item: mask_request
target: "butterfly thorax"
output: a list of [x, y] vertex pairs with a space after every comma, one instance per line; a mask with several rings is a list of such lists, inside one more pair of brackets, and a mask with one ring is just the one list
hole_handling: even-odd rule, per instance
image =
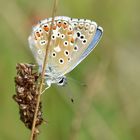
[[51, 84], [57, 84], [59, 86], [65, 86], [67, 84], [67, 80], [65, 76], [59, 77], [55, 78], [57, 77], [53, 77], [49, 75], [45, 75], [45, 81], [48, 86], [51, 86]]
[[[67, 80], [65, 76], [60, 76], [59, 74], [59, 77], [57, 73], [56, 75], [55, 69], [53, 67], [49, 66], [48, 65], [45, 73], [45, 81], [48, 86], [51, 86], [51, 84], [56, 84], [60, 86], [63, 86], [67, 84]], [[39, 71], [41, 74], [42, 69], [40, 65], [39, 67]]]

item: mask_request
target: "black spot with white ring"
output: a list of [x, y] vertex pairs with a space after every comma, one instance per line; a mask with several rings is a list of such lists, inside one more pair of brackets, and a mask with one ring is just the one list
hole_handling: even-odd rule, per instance
[[55, 40], [56, 39], [55, 35], [53, 35], [51, 36], [52, 40]]
[[61, 36], [61, 39], [64, 39], [65, 37], [65, 35], [63, 33]]
[[67, 25], [67, 22], [64, 21], [64, 23], [63, 21], [64, 25]]
[[87, 42], [87, 40], [85, 39], [81, 42], [84, 44], [88, 43]]
[[74, 51], [78, 51], [78, 46], [74, 46]]
[[58, 37], [60, 37], [60, 33], [58, 31], [57, 36]]
[[42, 29], [39, 29], [39, 32], [42, 33]]
[[68, 59], [69, 63], [71, 60], [71, 58], [69, 56]]
[[80, 32], [77, 32], [77, 37], [80, 37]]
[[72, 27], [70, 25], [68, 29], [70, 31], [72, 31]]
[[42, 54], [42, 50], [39, 49], [38, 52], [39, 55]]
[[58, 24], [62, 24], [61, 23], [60, 19], [59, 21], [57, 21]]
[[56, 52], [53, 52], [52, 55], [54, 57], [56, 57]]
[[46, 45], [46, 40], [41, 40], [40, 43], [40, 45]]
[[48, 24], [44, 24], [44, 27], [48, 27]]
[[84, 36], [82, 35], [79, 37], [82, 39], [84, 39]]
[[60, 58], [59, 61], [60, 64], [63, 64], [64, 63], [64, 59]]
[[78, 24], [75, 22], [74, 25], [75, 26]]
[[64, 41], [64, 46], [68, 46], [68, 41]]
[[67, 57], [69, 55], [69, 51], [67, 50], [65, 50], [64, 53]]

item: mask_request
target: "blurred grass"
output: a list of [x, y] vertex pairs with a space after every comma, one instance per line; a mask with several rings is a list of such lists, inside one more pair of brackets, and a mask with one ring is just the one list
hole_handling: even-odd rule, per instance
[[[39, 139], [64, 140], [113, 140], [140, 140], [140, 86], [139, 82], [140, 76], [140, 47], [139, 49], [140, 41], [140, 32], [139, 28], [140, 24], [139, 8], [140, 2], [136, 0], [120, 0], [116, 1], [110, 0], [106, 1], [88, 0], [70, 0], [72, 1], [59, 0], [58, 15], [63, 15], [78, 18], [86, 18], [95, 20], [100, 25], [104, 28], [104, 34], [102, 39], [95, 50], [73, 71], [68, 76], [78, 80], [87, 84], [87, 88], [83, 88], [77, 83], [69, 79], [70, 89], [73, 93], [75, 100], [74, 104], [71, 103], [67, 94], [68, 88], [65, 89], [54, 86], [49, 89], [43, 96], [43, 112], [44, 116], [48, 121], [48, 125], [42, 125]], [[26, 129], [19, 119], [17, 104], [11, 98], [14, 93], [14, 77], [16, 73], [15, 68], [16, 63], [21, 62], [35, 62], [28, 46], [27, 38], [31, 31], [31, 27], [35, 22], [36, 20], [45, 18], [51, 16], [52, 0], [31, 1], [25, 0], [15, 0], [11, 1], [5, 0], [0, 0], [0, 77], [1, 81], [0, 88], [0, 140], [14, 140], [19, 139], [24, 140], [29, 138], [30, 131]]]

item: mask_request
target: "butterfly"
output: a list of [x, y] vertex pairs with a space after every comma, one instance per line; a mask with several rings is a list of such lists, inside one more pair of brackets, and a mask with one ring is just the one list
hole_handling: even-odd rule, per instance
[[54, 18], [54, 20], [53, 24], [51, 27], [52, 22], [52, 18], [48, 18], [41, 21], [36, 25], [33, 27], [32, 32], [28, 39], [30, 48], [39, 66], [39, 71], [41, 72], [45, 56], [46, 48], [48, 42], [48, 38], [50, 30], [52, 31], [51, 34], [51, 39], [49, 48], [48, 53], [47, 65], [45, 69], [45, 81], [48, 87], [49, 87], [54, 83], [61, 86], [65, 85], [67, 82], [65, 74], [69, 73], [71, 71], [82, 61], [88, 56], [95, 47], [101, 38], [103, 33], [103, 31], [102, 27], [98, 26], [97, 26], [96, 22], [90, 20], [84, 19], [78, 19], [62, 16], [58, 16]]

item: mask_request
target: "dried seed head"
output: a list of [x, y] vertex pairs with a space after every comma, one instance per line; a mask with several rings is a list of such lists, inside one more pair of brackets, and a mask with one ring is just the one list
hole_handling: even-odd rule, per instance
[[[37, 100], [37, 81], [39, 77], [39, 74], [36, 72], [34, 72], [34, 67], [33, 65], [20, 63], [21, 64], [17, 64], [16, 68], [17, 72], [17, 74], [15, 78], [15, 83], [16, 95], [13, 95], [13, 99], [18, 103], [19, 107], [20, 118], [23, 123], [24, 123], [27, 128], [31, 129], [32, 127], [33, 120], [36, 106]], [[42, 107], [41, 102], [40, 102], [38, 111], [36, 125], [36, 129], [35, 133], [37, 134], [39, 133], [39, 129], [38, 131], [37, 126], [41, 125], [43, 121], [42, 114], [42, 110], [41, 112]]]

